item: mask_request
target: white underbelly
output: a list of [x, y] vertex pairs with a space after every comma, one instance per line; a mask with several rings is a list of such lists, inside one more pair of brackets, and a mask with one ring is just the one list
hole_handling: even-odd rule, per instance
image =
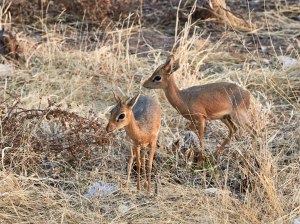
[[222, 119], [224, 116], [229, 115], [230, 115], [231, 111], [229, 110], [222, 110], [224, 111], [220, 111], [216, 113], [210, 114], [207, 115], [207, 119], [210, 120]]

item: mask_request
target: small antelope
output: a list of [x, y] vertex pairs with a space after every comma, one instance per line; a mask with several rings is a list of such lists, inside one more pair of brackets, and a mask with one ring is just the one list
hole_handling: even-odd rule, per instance
[[236, 124], [240, 125], [250, 132], [255, 133], [249, 124], [247, 111], [250, 103], [250, 93], [235, 84], [226, 82], [215, 83], [190, 87], [190, 88], [179, 90], [176, 84], [173, 73], [179, 68], [179, 60], [175, 60], [173, 56], [170, 56], [165, 63], [158, 67], [151, 76], [151, 77], [144, 81], [143, 86], [150, 89], [162, 89], [171, 105], [184, 117], [192, 122], [192, 127], [197, 128], [199, 133], [200, 147], [198, 159], [205, 159], [205, 152], [203, 144], [203, 140], [206, 120], [214, 120], [219, 119], [228, 127], [229, 131], [228, 137], [226, 138], [216, 152], [216, 156], [220, 155], [225, 146], [230, 140], [233, 134], [236, 130]]
[[123, 103], [118, 96], [114, 94], [117, 105], [112, 109], [110, 118], [108, 124], [106, 128], [107, 132], [112, 132], [112, 131], [120, 129], [124, 127], [126, 133], [133, 142], [135, 151], [131, 147], [131, 155], [129, 163], [128, 172], [126, 183], [126, 188], [128, 188], [132, 167], [134, 156], [135, 153], [137, 160], [137, 169], [138, 175], [137, 190], [140, 191], [140, 175], [141, 159], [142, 157], [142, 161], [143, 173], [146, 181], [145, 154], [146, 150], [144, 148], [150, 145], [148, 165], [148, 182], [145, 182], [145, 189], [146, 187], [149, 194], [151, 190], [151, 177], [153, 158], [155, 153], [157, 142], [158, 133], [160, 128], [161, 122], [161, 111], [158, 102], [151, 98], [147, 96], [140, 96], [139, 94]]

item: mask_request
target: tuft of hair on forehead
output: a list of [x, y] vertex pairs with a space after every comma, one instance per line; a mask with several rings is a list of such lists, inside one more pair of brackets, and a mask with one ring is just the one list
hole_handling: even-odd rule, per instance
[[165, 67], [165, 64], [162, 64], [156, 68], [154, 72], [154, 73], [159, 71]]
[[118, 103], [114, 105], [110, 111], [111, 114], [113, 114], [119, 111], [121, 107], [121, 105], [122, 104]]

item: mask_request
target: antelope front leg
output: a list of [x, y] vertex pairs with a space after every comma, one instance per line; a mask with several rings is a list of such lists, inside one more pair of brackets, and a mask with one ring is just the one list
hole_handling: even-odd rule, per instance
[[148, 170], [148, 184], [147, 188], [148, 194], [149, 195], [151, 191], [151, 178], [152, 168], [153, 160], [156, 148], [156, 141], [155, 141], [153, 142], [152, 142], [150, 151], [149, 152]]
[[143, 178], [145, 182], [144, 183], [144, 188], [147, 188], [147, 181], [146, 168], [146, 164], [145, 166], [146, 162], [146, 152], [145, 150], [147, 149], [143, 149], [141, 150], [142, 164], [143, 174]]
[[140, 150], [140, 146], [137, 146], [136, 149], [137, 166], [137, 175], [138, 173], [137, 178], [137, 190], [139, 191], [141, 190], [140, 181], [140, 173], [141, 163]]
[[[126, 181], [125, 187], [128, 189], [129, 187], [129, 183], [131, 174], [132, 168], [134, 157], [134, 153], [132, 147], [130, 147], [130, 158], [128, 166], [127, 180]], [[135, 145], [134, 147], [136, 147]]]
[[204, 161], [206, 156], [206, 155], [203, 142], [205, 127], [205, 123], [206, 121], [204, 117], [201, 117], [200, 119], [199, 117], [198, 124], [199, 140], [200, 144], [200, 148], [198, 153], [199, 153], [197, 160], [200, 161]]

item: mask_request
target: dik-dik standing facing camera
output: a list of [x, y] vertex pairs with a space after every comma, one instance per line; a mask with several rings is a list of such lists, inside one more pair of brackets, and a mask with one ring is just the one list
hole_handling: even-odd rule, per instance
[[[155, 153], [158, 135], [161, 123], [161, 112], [160, 107], [157, 101], [148, 96], [140, 96], [139, 94], [132, 98], [122, 102], [118, 96], [114, 94], [115, 99], [117, 104], [111, 111], [109, 122], [106, 128], [107, 132], [115, 131], [124, 127], [126, 133], [133, 142], [134, 146], [134, 151], [131, 147], [131, 154], [128, 169], [128, 173], [126, 183], [126, 188], [128, 188], [133, 161], [135, 155], [137, 159], [137, 173], [138, 175], [137, 190], [140, 191], [140, 168], [142, 164], [144, 179], [148, 181], [145, 182], [145, 189], [146, 187], [149, 194], [151, 190], [151, 177], [153, 158]], [[146, 176], [146, 169], [145, 165], [146, 155], [146, 147], [150, 145], [149, 153], [147, 177]]]

